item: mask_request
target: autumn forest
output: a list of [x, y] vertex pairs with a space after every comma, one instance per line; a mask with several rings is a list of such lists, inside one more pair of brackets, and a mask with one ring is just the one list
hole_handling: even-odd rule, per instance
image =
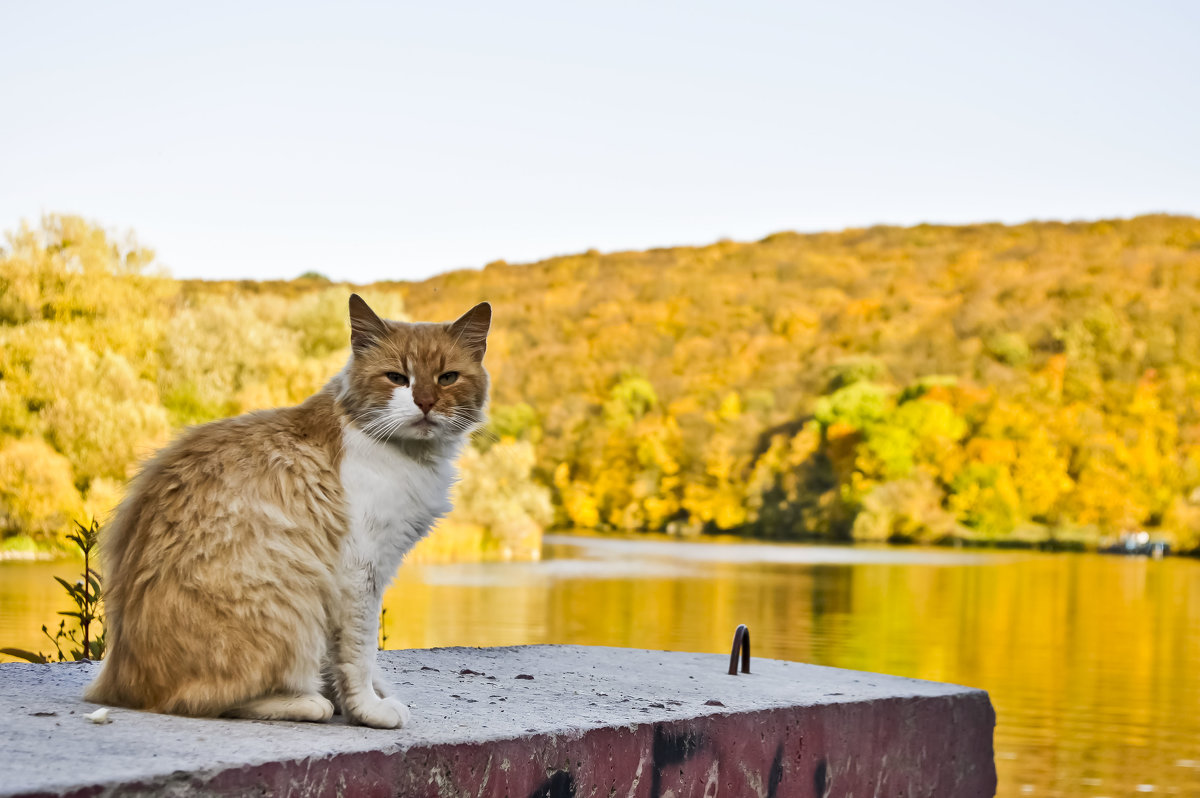
[[594, 251], [520, 265], [497, 262], [415, 283], [340, 284], [337, 264], [286, 283], [175, 281], [139, 241], [75, 217], [50, 216], [9, 233], [0, 253], [0, 549], [12, 552], [52, 551], [75, 519], [107, 513], [137, 463], [184, 425], [301, 399], [321, 387], [348, 357], [347, 296], [356, 289], [384, 316], [447, 321], [485, 298], [494, 305], [495, 323], [486, 361], [494, 380], [490, 424], [464, 458], [456, 512], [449, 522], [480, 548], [519, 554], [548, 526], [693, 535], [720, 532], [773, 538], [1094, 546], [1125, 531], [1145, 531], [1188, 551], [1200, 541], [1200, 219], [1166, 216], [1065, 224], [878, 227], [817, 234], [779, 233], [759, 241], [603, 254]]

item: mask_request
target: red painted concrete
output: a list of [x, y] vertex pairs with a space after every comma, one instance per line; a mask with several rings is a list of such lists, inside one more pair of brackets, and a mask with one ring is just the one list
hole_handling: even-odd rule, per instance
[[910, 702], [900, 700], [723, 716], [590, 732], [576, 739], [537, 734], [517, 740], [411, 749], [400, 756], [371, 752], [289, 763], [274, 763], [225, 772], [212, 779], [187, 783], [198, 794], [240, 794], [248, 792], [295, 796], [406, 796], [436, 798], [451, 796], [564, 798], [568, 796], [814, 796], [970, 797], [995, 795], [996, 780], [990, 757], [993, 714], [986, 702], [972, 701], [949, 707], [942, 700]]

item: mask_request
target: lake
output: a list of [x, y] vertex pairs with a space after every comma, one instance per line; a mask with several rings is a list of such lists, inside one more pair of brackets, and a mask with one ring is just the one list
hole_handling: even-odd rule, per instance
[[[1137, 794], [1200, 795], [1200, 560], [1152, 560], [1101, 555], [685, 541], [548, 535], [542, 562], [404, 566], [385, 601], [388, 648], [568, 643], [727, 653], [737, 623], [751, 627], [754, 655], [959, 683], [989, 690], [998, 715], [995, 744], [1000, 796], [1121, 796]], [[0, 645], [37, 647], [39, 626], [52, 621], [66, 598], [50, 576], [75, 574], [75, 562], [42, 564], [0, 563]]]

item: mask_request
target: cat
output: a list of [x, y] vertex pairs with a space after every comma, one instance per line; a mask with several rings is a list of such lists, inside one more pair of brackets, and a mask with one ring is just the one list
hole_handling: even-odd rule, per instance
[[358, 295], [350, 296], [351, 354], [346, 365], [323, 389], [298, 406], [256, 412], [192, 428], [150, 460], [136, 477], [101, 537], [108, 650], [97, 678], [84, 693], [88, 701], [172, 714], [318, 722], [330, 719], [337, 705], [350, 723], [379, 728], [400, 728], [411, 714], [376, 670], [375, 655], [382, 595], [403, 557], [448, 509], [458, 451], [484, 420], [490, 379], [483, 365], [492, 306], [481, 302], [453, 323], [405, 323], [380, 319]]

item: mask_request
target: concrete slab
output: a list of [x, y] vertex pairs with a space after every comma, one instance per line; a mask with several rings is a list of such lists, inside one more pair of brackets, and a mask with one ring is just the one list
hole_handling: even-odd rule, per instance
[[338, 717], [328, 724], [193, 719], [114, 709], [106, 726], [82, 717], [98, 707], [79, 698], [98, 664], [0, 665], [0, 796], [220, 795], [345, 796], [827, 796], [992, 796], [996, 785], [992, 753], [993, 711], [986, 693], [964, 687], [755, 658], [751, 674], [727, 675], [727, 656], [572, 646], [531, 646], [483, 649], [460, 648], [382, 652], [381, 665], [412, 709], [413, 722], [403, 730], [385, 731], [346, 726]]

